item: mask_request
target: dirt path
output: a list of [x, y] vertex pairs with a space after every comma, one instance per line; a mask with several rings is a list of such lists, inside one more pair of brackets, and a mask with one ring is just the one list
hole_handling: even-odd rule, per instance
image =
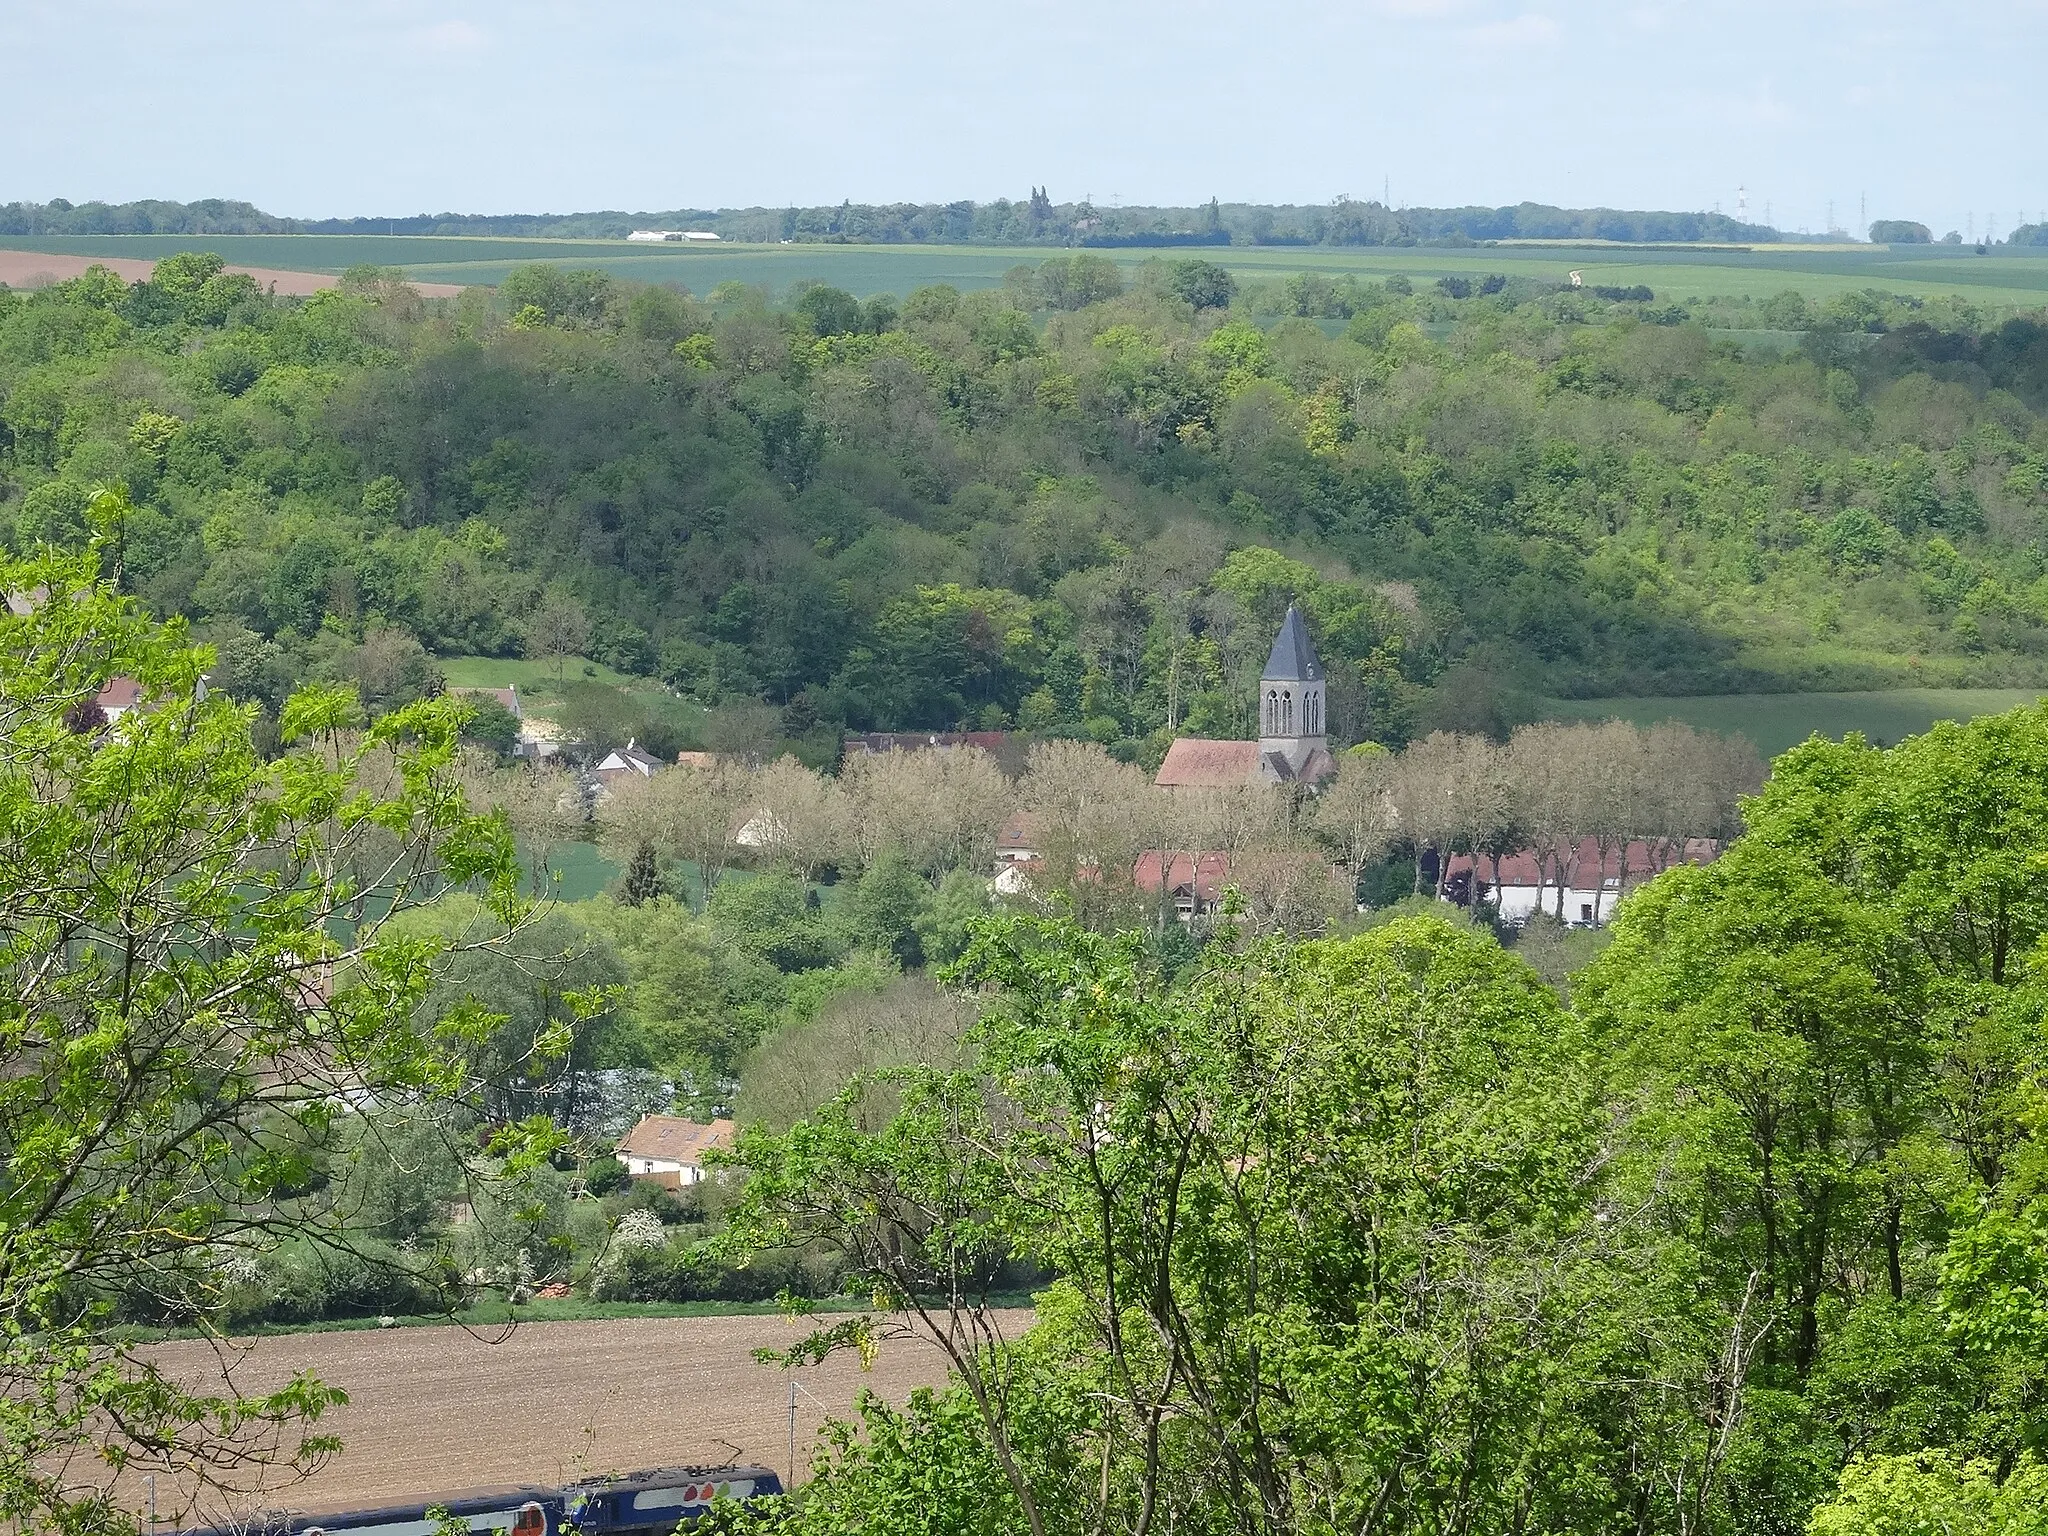
[[[236, 1386], [246, 1392], [280, 1384], [301, 1368], [349, 1391], [352, 1403], [325, 1422], [345, 1441], [343, 1453], [305, 1482], [247, 1486], [228, 1508], [211, 1496], [199, 1510], [208, 1519], [270, 1506], [329, 1512], [357, 1503], [517, 1483], [555, 1483], [591, 1473], [682, 1463], [762, 1462], [789, 1476], [789, 1373], [753, 1361], [754, 1348], [787, 1346], [802, 1330], [778, 1315], [525, 1324], [499, 1340], [445, 1326], [285, 1336], [246, 1341], [227, 1362]], [[861, 1387], [901, 1402], [914, 1387], [944, 1380], [943, 1356], [929, 1344], [891, 1339], [865, 1373], [851, 1355], [797, 1373], [797, 1474], [825, 1414], [848, 1414]], [[219, 1384], [223, 1364], [205, 1341], [180, 1341], [158, 1346], [153, 1354], [186, 1382]], [[167, 1523], [178, 1498], [160, 1482], [157, 1504]], [[141, 1506], [140, 1486], [122, 1489], [124, 1504]], [[1029, 1313], [1006, 1314], [1006, 1325], [1021, 1332]]]
[[[37, 287], [78, 276], [94, 265], [105, 266], [130, 283], [149, 278], [156, 262], [133, 258], [79, 256], [0, 250], [0, 282], [15, 288]], [[225, 270], [253, 276], [262, 287], [274, 287], [279, 295], [304, 296], [338, 285], [339, 277], [329, 274], [289, 271], [229, 264]], [[460, 285], [421, 283], [412, 285], [425, 298], [452, 298], [463, 291]]]

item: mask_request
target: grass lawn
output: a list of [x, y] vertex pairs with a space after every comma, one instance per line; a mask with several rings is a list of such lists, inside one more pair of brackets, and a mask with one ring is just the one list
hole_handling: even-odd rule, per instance
[[562, 683], [597, 681], [630, 692], [660, 692], [659, 686], [648, 679], [630, 677], [601, 664], [580, 658], [566, 658], [559, 668], [561, 681], [557, 680], [558, 665], [553, 661], [472, 656], [445, 656], [435, 658], [451, 689], [477, 689], [516, 686], [523, 697], [560, 698]]
[[1776, 755], [1815, 733], [1837, 739], [1851, 731], [1861, 731], [1875, 742], [1890, 745], [1909, 735], [1923, 733], [1938, 720], [1964, 720], [2028, 705], [2048, 694], [2029, 689], [1910, 689], [1879, 692], [1782, 694], [1547, 701], [1546, 712], [1550, 718], [1569, 720], [1625, 719], [1642, 726], [1675, 719], [1702, 729], [1747, 736], [1767, 758]]
[[[1990, 308], [2033, 308], [2048, 303], [2048, 254], [2021, 247], [1978, 256], [1968, 247], [1795, 246], [1721, 247], [1519, 243], [1476, 248], [1268, 247], [1125, 248], [1097, 251], [1129, 269], [1155, 258], [1216, 260], [1246, 279], [1269, 279], [1306, 271], [1379, 278], [1398, 273], [1423, 282], [1445, 275], [1520, 274], [1555, 281], [1575, 269], [1586, 270], [1589, 283], [1650, 286], [1661, 299], [1746, 295], [1761, 299], [1791, 287], [1818, 299], [1870, 287], [1927, 297], [1958, 292]], [[943, 282], [967, 289], [998, 284], [1009, 267], [1062, 253], [1041, 247], [793, 244], [636, 247], [621, 241], [408, 236], [6, 236], [5, 248], [68, 254], [152, 258], [187, 249], [214, 250], [233, 263], [336, 273], [358, 262], [400, 268], [419, 281], [496, 285], [514, 266], [539, 260], [599, 268], [631, 281], [680, 283], [699, 295], [726, 281], [769, 284], [780, 293], [799, 280], [827, 281], [862, 296]]]
[[551, 881], [550, 893], [557, 901], [572, 902], [590, 900], [602, 894], [623, 872], [622, 866], [607, 856], [594, 842], [571, 841], [556, 845], [549, 851], [547, 865]]
[[554, 719], [571, 692], [596, 686], [617, 689], [644, 712], [690, 738], [700, 728], [708, 712], [701, 705], [678, 697], [653, 679], [626, 675], [601, 664], [580, 658], [568, 658], [559, 670], [553, 661], [466, 656], [436, 658], [450, 689], [492, 689], [510, 686], [517, 687], [524, 712], [543, 719]]

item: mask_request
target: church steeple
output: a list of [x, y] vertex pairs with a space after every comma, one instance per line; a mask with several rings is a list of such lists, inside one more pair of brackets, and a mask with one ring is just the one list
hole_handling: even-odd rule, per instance
[[1322, 765], [1311, 762], [1319, 754], [1327, 762], [1325, 673], [1299, 608], [1290, 604], [1260, 681], [1260, 760], [1271, 776], [1286, 780], [1298, 779]]

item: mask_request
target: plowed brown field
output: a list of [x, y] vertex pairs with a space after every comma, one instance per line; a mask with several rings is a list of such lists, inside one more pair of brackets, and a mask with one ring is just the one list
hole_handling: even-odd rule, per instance
[[[130, 283], [147, 279], [155, 268], [154, 260], [129, 258], [68, 255], [0, 250], [0, 282], [15, 288], [34, 287], [79, 276], [93, 265], [105, 266]], [[331, 274], [292, 271], [230, 264], [226, 270], [254, 276], [260, 286], [273, 288], [281, 295], [305, 296], [338, 285], [339, 278]], [[422, 283], [413, 285], [423, 297], [438, 298], [454, 297], [462, 291], [461, 285]]]
[[[266, 1337], [219, 1350], [200, 1340], [156, 1345], [153, 1356], [188, 1383], [218, 1386], [224, 1369], [243, 1392], [278, 1385], [303, 1368], [348, 1391], [352, 1402], [325, 1421], [345, 1441], [342, 1454], [303, 1482], [270, 1473], [267, 1486], [249, 1481], [231, 1501], [209, 1494], [196, 1512], [208, 1519], [270, 1506], [329, 1512], [357, 1503], [518, 1483], [550, 1484], [594, 1473], [681, 1463], [762, 1462], [788, 1476], [790, 1373], [753, 1361], [754, 1348], [786, 1346], [808, 1328], [779, 1316], [618, 1320], [527, 1324], [499, 1336], [438, 1327]], [[825, 1414], [846, 1415], [862, 1387], [899, 1402], [916, 1386], [943, 1381], [944, 1357], [929, 1343], [890, 1339], [866, 1372], [852, 1355], [794, 1373], [797, 1384], [797, 1477]], [[166, 1525], [187, 1494], [160, 1479], [157, 1505]], [[142, 1491], [123, 1485], [123, 1502], [139, 1508]], [[1029, 1325], [1028, 1311], [1004, 1317], [1014, 1331]]]

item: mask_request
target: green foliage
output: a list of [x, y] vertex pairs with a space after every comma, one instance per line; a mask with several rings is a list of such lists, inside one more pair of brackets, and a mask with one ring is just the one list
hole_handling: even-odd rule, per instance
[[[276, 1436], [285, 1461], [317, 1458], [333, 1444], [316, 1422], [342, 1395], [303, 1376], [267, 1395], [180, 1386], [104, 1331], [116, 1294], [134, 1289], [218, 1305], [235, 1263], [294, 1235], [349, 1253], [347, 1232], [309, 1222], [293, 1201], [344, 1125], [335, 1084], [430, 1105], [470, 1091], [469, 1050], [500, 1024], [472, 1004], [424, 1020], [414, 1011], [452, 947], [381, 920], [450, 886], [472, 886], [501, 928], [522, 923], [510, 835], [501, 821], [470, 816], [451, 772], [462, 709], [447, 701], [420, 701], [367, 724], [353, 689], [302, 690], [283, 705], [283, 754], [266, 763], [252, 746], [248, 711], [199, 685], [211, 657], [100, 582], [100, 555], [130, 509], [116, 493], [99, 493], [89, 510], [101, 533], [89, 550], [4, 564], [0, 587], [18, 600], [0, 613], [0, 828], [0, 910], [8, 914], [0, 1018], [0, 1364], [0, 1516], [31, 1527], [131, 1530], [117, 1511], [68, 1480], [65, 1453], [90, 1436], [114, 1464], [161, 1468], [192, 1453], [221, 1464]], [[75, 709], [117, 674], [136, 680], [143, 702], [113, 726], [77, 727]], [[507, 1126], [499, 1139], [508, 1168], [527, 1168], [552, 1142], [532, 1127]]]
[[[1592, 1232], [1599, 1116], [1583, 1041], [1536, 977], [1484, 937], [1428, 917], [1348, 941], [1220, 959], [1178, 993], [1151, 971], [1138, 943], [1020, 921], [985, 928], [958, 973], [995, 1001], [969, 1035], [978, 1068], [910, 1067], [883, 1074], [901, 1107], [869, 1129], [861, 1082], [783, 1137], [748, 1131], [739, 1152], [750, 1174], [717, 1255], [822, 1242], [883, 1298], [919, 1311], [950, 1352], [960, 1385], [899, 1419], [868, 1418], [877, 1450], [831, 1442], [815, 1529], [866, 1528], [914, 1487], [998, 1469], [1025, 1526], [1086, 1531], [1156, 1507], [1178, 1527], [1229, 1529], [1232, 1506], [1259, 1508], [1288, 1529], [1355, 1529], [1399, 1490], [1402, 1528], [1491, 1527], [1521, 1500], [1568, 1509], [1609, 1450], [1551, 1437], [1544, 1428], [1572, 1397], [1567, 1376], [1534, 1366], [1601, 1345], [1579, 1308], [1605, 1285], [1599, 1262], [1528, 1290], [1566, 1232]], [[1066, 1276], [1023, 1344], [999, 1344], [988, 1330], [987, 1289], [1005, 1261], [1028, 1257]], [[796, 1353], [858, 1343], [860, 1330], [838, 1327]], [[1668, 1458], [1643, 1424], [1633, 1455]]]
[[988, 879], [979, 871], [954, 868], [943, 876], [924, 911], [914, 921], [923, 958], [933, 966], [949, 965], [966, 951], [971, 941], [975, 922], [992, 910]]
[[2001, 1482], [1994, 1468], [1981, 1461], [1961, 1462], [1938, 1451], [1909, 1456], [1879, 1457], [1856, 1461], [1843, 1474], [1839, 1492], [1812, 1515], [1808, 1536], [1945, 1536], [1970, 1530], [1988, 1536], [2037, 1536], [2048, 1531], [2048, 1470], [2027, 1461]]
[[906, 967], [920, 965], [924, 958], [921, 934], [934, 906], [933, 890], [897, 847], [886, 848], [860, 877], [835, 911], [835, 918], [850, 947], [871, 949], [893, 956]]
[[[1270, 592], [1227, 574], [1231, 558], [1292, 562], [1331, 674], [1331, 720], [1340, 739], [1402, 738], [1446, 721], [1501, 726], [1533, 695], [2038, 682], [2048, 645], [2042, 581], [2039, 327], [1872, 291], [1684, 311], [1647, 324], [1635, 304], [1512, 284], [1462, 300], [1312, 271], [1233, 294], [1228, 271], [1202, 258], [1147, 266], [1129, 293], [1115, 264], [1086, 250], [1018, 271], [1003, 293], [923, 288], [902, 305], [813, 284], [776, 312], [757, 289], [722, 291], [713, 305], [545, 263], [514, 270], [489, 311], [434, 312], [376, 271], [304, 301], [265, 297], [196, 255], [135, 286], [101, 272], [12, 300], [0, 320], [0, 521], [17, 545], [81, 540], [85, 490], [125, 482], [135, 505], [120, 551], [123, 583], [154, 611], [260, 636], [283, 684], [349, 674], [330, 653], [400, 631], [433, 655], [538, 656], [567, 684], [574, 657], [670, 682], [703, 703], [799, 701], [817, 728], [1085, 727], [1129, 753], [1164, 728], [1243, 733]], [[594, 693], [576, 702], [578, 734], [691, 744], [649, 689], [636, 710]], [[1806, 338], [1793, 356], [1749, 354], [1715, 337], [1761, 324]]]

